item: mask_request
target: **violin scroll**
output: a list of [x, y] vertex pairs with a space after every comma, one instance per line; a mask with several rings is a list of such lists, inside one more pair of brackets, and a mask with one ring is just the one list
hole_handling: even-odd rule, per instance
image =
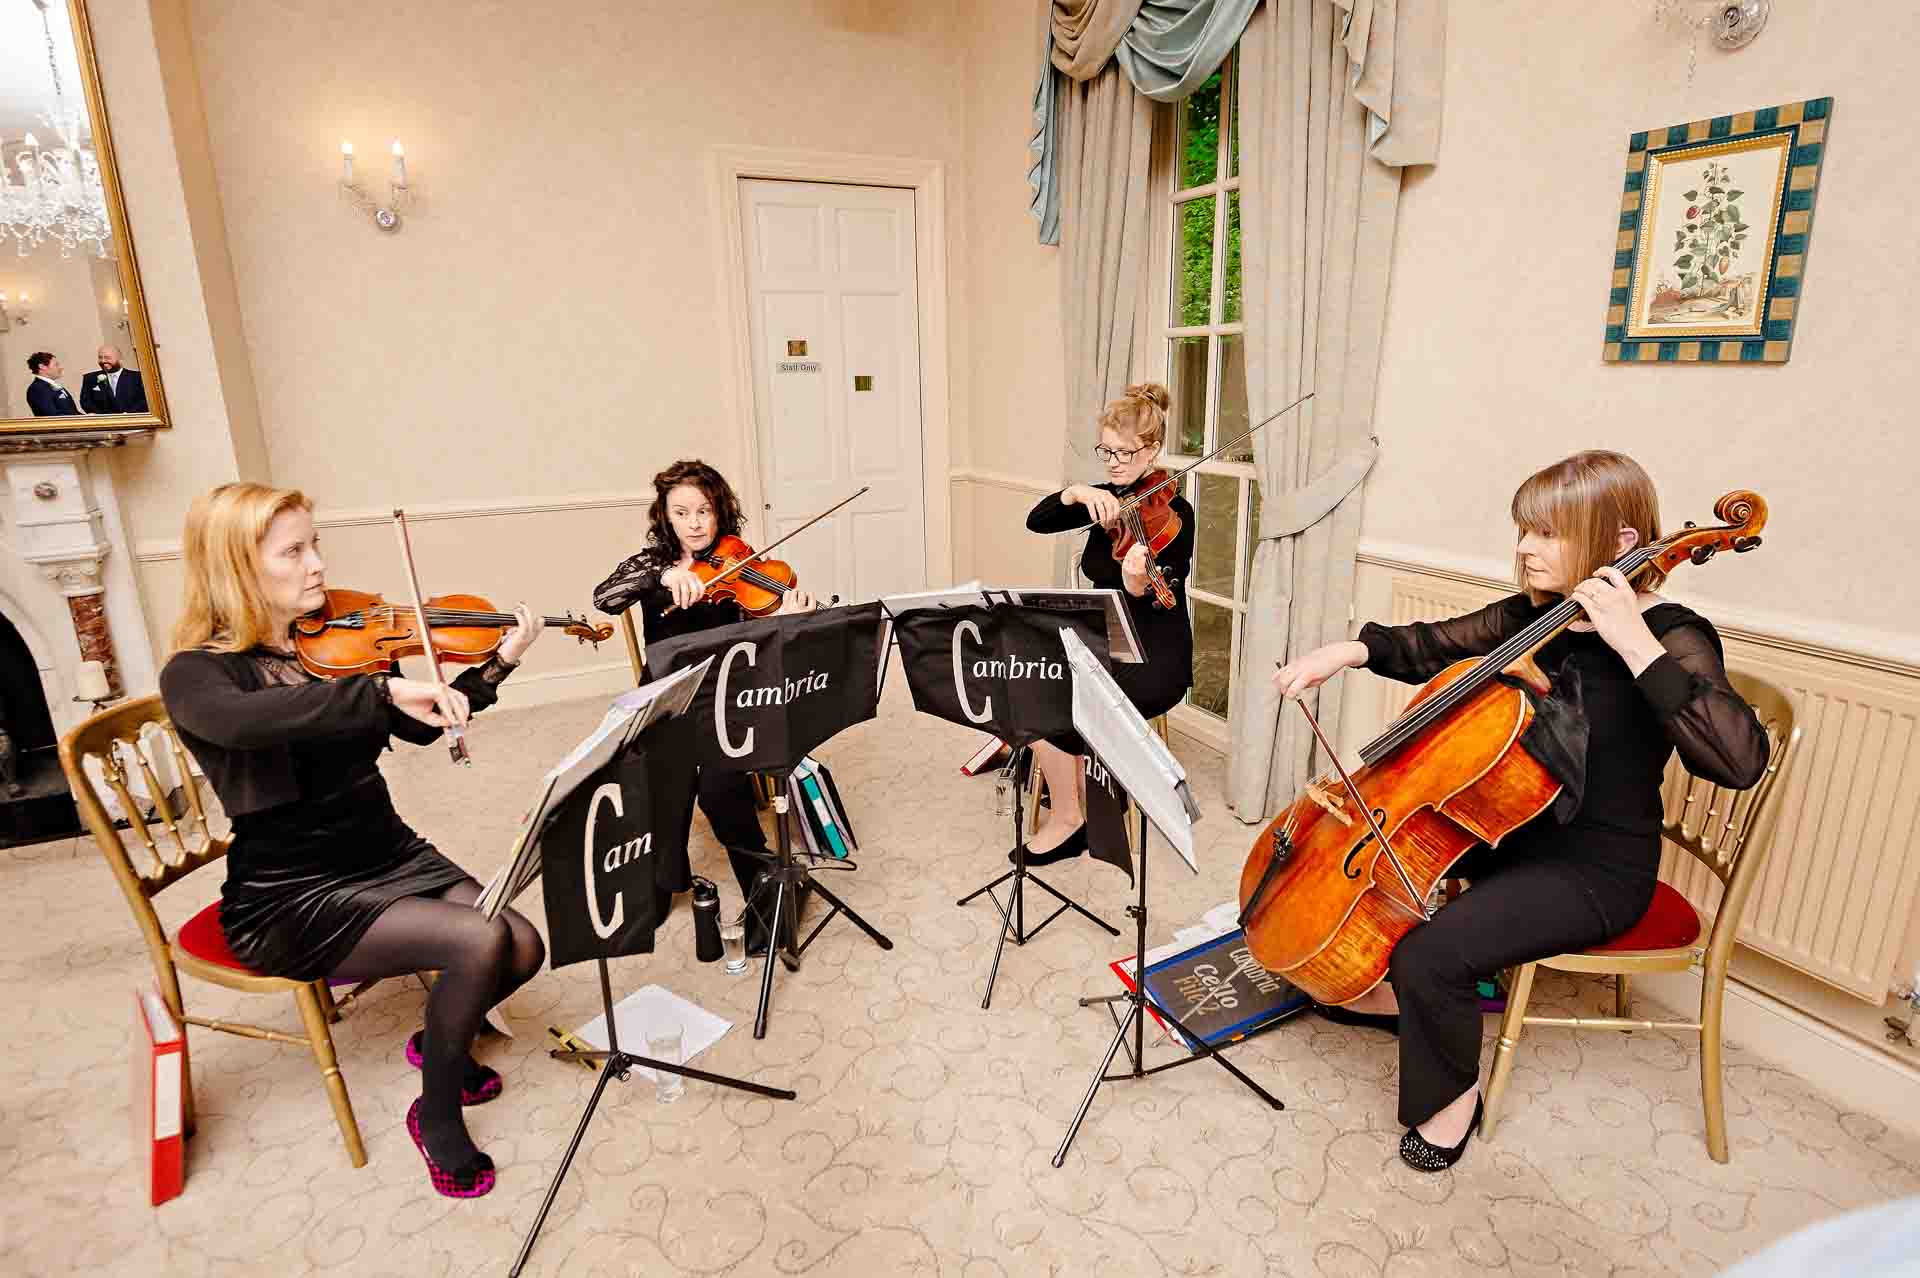
[[592, 643], [596, 648], [600, 643], [612, 638], [613, 626], [607, 623], [596, 625], [568, 612], [563, 618], [557, 619], [563, 632], [582, 643]]

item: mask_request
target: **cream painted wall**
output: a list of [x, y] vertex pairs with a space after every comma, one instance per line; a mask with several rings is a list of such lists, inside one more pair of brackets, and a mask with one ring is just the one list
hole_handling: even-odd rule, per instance
[[[964, 166], [960, 80], [954, 69], [957, 5], [889, 6], [743, 0], [659, 9], [610, 0], [571, 5], [562, 24], [552, 10], [497, 0], [313, 5], [270, 0], [194, 0], [190, 7], [214, 153], [275, 476], [348, 507], [642, 487], [663, 463], [696, 452], [728, 471], [744, 461], [742, 408], [732, 403], [705, 150], [716, 142], [914, 156]], [[382, 235], [336, 196], [340, 140], [356, 142], [363, 172], [384, 181], [388, 140], [403, 138], [419, 203], [398, 235]]]
[[[1920, 552], [1920, 509], [1908, 496], [1920, 449], [1910, 425], [1920, 384], [1904, 301], [1920, 288], [1920, 258], [1900, 248], [1889, 216], [1920, 201], [1920, 170], [1885, 161], [1909, 130], [1920, 10], [1902, 0], [1776, 3], [1768, 26], [1752, 46], [1730, 55], [1704, 44], [1689, 87], [1686, 37], [1657, 26], [1646, 3], [1583, 6], [1575, 19], [1551, 5], [1452, 4], [1449, 11], [1444, 138], [1438, 165], [1408, 178], [1400, 214], [1377, 416], [1384, 451], [1365, 491], [1364, 537], [1497, 564], [1510, 553], [1510, 492], [1532, 470], [1581, 447], [1617, 447], [1646, 463], [1659, 483], [1667, 522], [1710, 519], [1711, 502], [1729, 488], [1751, 487], [1769, 499], [1773, 516], [1761, 552], [1675, 574], [1672, 590], [1709, 609], [1721, 602], [1755, 620], [1873, 648], [1920, 653], [1909, 636], [1920, 624], [1920, 579], [1888, 568]], [[1791, 362], [1781, 367], [1614, 366], [1599, 359], [1627, 137], [1636, 130], [1824, 95], [1836, 98]]]
[[14, 321], [8, 332], [0, 333], [0, 358], [5, 364], [6, 401], [0, 405], [0, 417], [30, 418], [25, 390], [34, 378], [25, 365], [30, 354], [44, 349], [53, 353], [63, 362], [62, 382], [77, 401], [84, 373], [97, 367], [95, 352], [101, 341], [100, 316], [87, 257], [79, 254], [63, 260], [52, 244], [43, 245], [24, 258], [16, 256], [10, 242], [0, 257], [0, 292], [7, 293], [9, 315], [18, 316], [17, 301], [23, 292], [31, 297], [26, 325]]
[[1038, 244], [1037, 224], [1027, 211], [1031, 98], [1040, 61], [1039, 6], [1028, 0], [981, 0], [970, 40], [966, 85], [966, 131], [973, 199], [971, 223], [971, 430], [957, 465], [967, 469], [955, 489], [955, 504], [971, 513], [971, 558], [958, 563], [958, 576], [1005, 583], [1051, 579], [1051, 544], [1024, 531], [1024, 515], [1037, 497], [1014, 480], [1056, 481], [1066, 419], [1060, 299], [1060, 249]]

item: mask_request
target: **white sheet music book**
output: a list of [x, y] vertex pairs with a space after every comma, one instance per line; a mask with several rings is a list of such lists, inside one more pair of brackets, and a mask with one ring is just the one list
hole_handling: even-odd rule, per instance
[[1073, 631], [1063, 629], [1061, 636], [1073, 673], [1073, 718], [1075, 730], [1118, 780], [1123, 788], [1194, 872], [1198, 873], [1190, 826], [1201, 815], [1188, 787], [1184, 768], [1146, 722], [1109, 673]]
[[580, 785], [634, 741], [647, 726], [685, 711], [713, 662], [709, 659], [620, 695], [611, 703], [600, 724], [544, 776], [540, 798], [524, 815], [508, 861], [487, 884], [474, 906], [491, 920], [539, 876], [538, 835], [555, 809]]

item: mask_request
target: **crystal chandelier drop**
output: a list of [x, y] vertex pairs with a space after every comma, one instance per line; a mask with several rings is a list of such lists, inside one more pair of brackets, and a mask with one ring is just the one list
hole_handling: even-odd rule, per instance
[[23, 257], [50, 239], [59, 246], [63, 258], [89, 244], [98, 257], [108, 257], [111, 227], [96, 153], [83, 142], [87, 122], [83, 103], [66, 101], [55, 53], [45, 0], [32, 0], [41, 11], [53, 92], [53, 108], [39, 117], [54, 141], [44, 144], [31, 132], [12, 153], [10, 172], [4, 151], [0, 149], [0, 242], [10, 235], [16, 240], [16, 254]]

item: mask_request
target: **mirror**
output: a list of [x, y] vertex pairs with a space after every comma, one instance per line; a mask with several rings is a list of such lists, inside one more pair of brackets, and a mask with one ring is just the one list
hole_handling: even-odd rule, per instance
[[0, 0], [0, 434], [168, 426], [160, 377], [114, 161], [84, 0]]

